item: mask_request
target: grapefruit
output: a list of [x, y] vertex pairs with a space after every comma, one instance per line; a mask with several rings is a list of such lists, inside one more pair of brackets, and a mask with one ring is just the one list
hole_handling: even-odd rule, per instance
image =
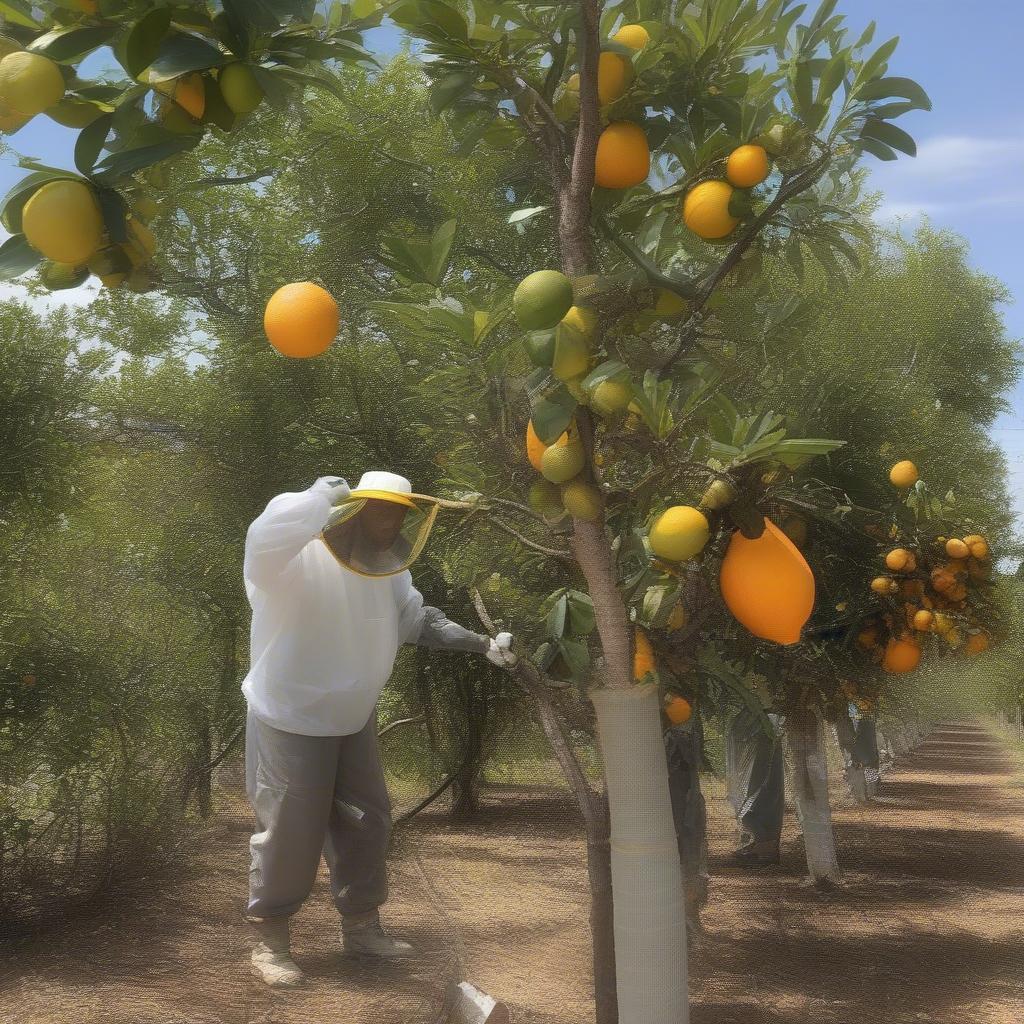
[[585, 455], [582, 445], [577, 441], [571, 440], [564, 445], [553, 445], [545, 449], [541, 459], [541, 473], [546, 480], [556, 484], [566, 483], [583, 471], [585, 463]]
[[631, 62], [618, 54], [607, 51], [600, 53], [598, 67], [598, 96], [599, 104], [604, 105], [615, 101], [625, 94], [632, 80], [633, 70]]
[[740, 221], [729, 212], [729, 204], [733, 194], [733, 187], [727, 182], [719, 180], [704, 181], [691, 189], [684, 200], [683, 209], [683, 219], [686, 227], [703, 239], [719, 239], [729, 234]]
[[951, 559], [958, 560], [964, 559], [968, 557], [970, 553], [969, 547], [963, 540], [952, 538], [945, 543], [945, 550], [947, 554]]
[[669, 562], [681, 562], [692, 558], [702, 551], [709, 539], [709, 521], [699, 509], [688, 506], [673, 506], [662, 513], [652, 526], [649, 533], [649, 540], [652, 550], [657, 557]]
[[901, 488], [908, 488], [914, 485], [919, 478], [919, 473], [915, 464], [909, 460], [904, 460], [897, 463], [891, 468], [889, 476], [891, 483], [895, 486]]
[[[526, 442], [527, 457], [533, 467], [537, 472], [541, 472], [541, 458], [547, 447], [539, 438], [534, 429], [531, 420], [527, 424]], [[569, 442], [568, 432], [563, 432], [553, 445], [563, 446]]]
[[529, 504], [532, 509], [546, 519], [553, 520], [560, 518], [565, 512], [558, 488], [547, 480], [537, 479], [531, 486], [528, 497]]
[[585, 373], [590, 365], [591, 352], [584, 335], [563, 320], [559, 323], [556, 336], [554, 356], [551, 368], [552, 374], [559, 380], [568, 381]]
[[564, 508], [570, 515], [576, 518], [588, 521], [593, 521], [599, 518], [602, 506], [600, 494], [595, 487], [582, 480], [573, 480], [561, 487], [561, 501]]
[[598, 141], [595, 162], [595, 185], [610, 189], [626, 189], [642, 183], [647, 179], [650, 169], [650, 153], [646, 137], [642, 129], [633, 122], [621, 121], [609, 124], [602, 132]]
[[736, 148], [728, 158], [726, 168], [726, 177], [733, 186], [750, 189], [765, 180], [769, 172], [769, 162], [766, 150], [760, 145], [749, 144]]
[[98, 203], [92, 189], [83, 181], [63, 179], [45, 183], [27, 201], [22, 212], [22, 226], [27, 242], [53, 262], [79, 265], [86, 263], [100, 248], [104, 232], [104, 224]]
[[40, 113], [57, 104], [65, 94], [65, 81], [58, 65], [42, 55], [25, 51], [17, 51], [4, 56], [0, 62], [0, 103], [15, 113], [30, 117]]
[[596, 312], [591, 307], [572, 305], [561, 321], [575, 329], [589, 340], [596, 327], [598, 318]]
[[16, 132], [31, 120], [30, 116], [18, 113], [5, 106], [0, 106], [0, 132], [7, 133], [12, 133]]
[[635, 633], [634, 676], [635, 681], [639, 682], [650, 672], [654, 670], [655, 662], [653, 649], [648, 638], [644, 632], [638, 629]]
[[624, 410], [632, 399], [633, 390], [628, 382], [613, 380], [604, 380], [592, 390], [590, 401], [591, 405], [601, 416], [612, 416]]
[[540, 270], [529, 275], [518, 284], [513, 297], [513, 308], [523, 330], [540, 330], [554, 328], [565, 316], [573, 305], [572, 285], [568, 277], [556, 270]]
[[892, 638], [887, 645], [884, 656], [882, 666], [885, 671], [897, 674], [909, 672], [917, 668], [920, 662], [922, 653], [921, 647], [916, 643], [909, 640]]
[[327, 350], [334, 341], [339, 325], [339, 311], [336, 301], [325, 289], [311, 282], [299, 282], [286, 285], [278, 289], [267, 303], [264, 316], [264, 328], [271, 345], [283, 355], [295, 358], [308, 358], [318, 356]]
[[689, 702], [684, 698], [676, 696], [667, 700], [665, 704], [665, 712], [670, 721], [673, 725], [684, 724], [692, 717], [692, 708]]
[[988, 635], [982, 631], [978, 633], [973, 633], [968, 636], [965, 648], [966, 653], [970, 655], [977, 655], [987, 650], [990, 645], [990, 639]]

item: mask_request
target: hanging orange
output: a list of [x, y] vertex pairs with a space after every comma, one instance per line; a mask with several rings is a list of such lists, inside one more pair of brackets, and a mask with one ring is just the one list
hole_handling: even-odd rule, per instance
[[296, 358], [309, 358], [322, 354], [334, 341], [339, 325], [339, 313], [336, 301], [326, 290], [310, 282], [300, 282], [286, 285], [278, 289], [267, 303], [264, 318], [265, 331], [272, 346], [283, 355]]
[[734, 533], [721, 567], [720, 585], [723, 598], [733, 616], [756, 636], [785, 645], [798, 643], [802, 628], [812, 612], [815, 595], [814, 575], [804, 557], [792, 542], [773, 522], [765, 518], [765, 529], [760, 538], [751, 541], [738, 531]]
[[665, 712], [670, 721], [673, 725], [682, 724], [688, 721], [692, 715], [692, 707], [689, 701], [679, 696], [675, 696], [666, 701], [665, 706]]
[[633, 668], [635, 681], [640, 682], [648, 672], [654, 671], [655, 663], [653, 649], [647, 636], [640, 630], [635, 631], [635, 645], [634, 664]]
[[892, 638], [886, 648], [882, 666], [885, 671], [892, 673], [904, 673], [912, 671], [918, 667], [922, 655], [921, 646], [908, 640]]
[[627, 121], [611, 122], [601, 134], [598, 141], [595, 160], [595, 184], [602, 188], [617, 189], [629, 188], [646, 181], [650, 170], [650, 153], [646, 135], [637, 124]]

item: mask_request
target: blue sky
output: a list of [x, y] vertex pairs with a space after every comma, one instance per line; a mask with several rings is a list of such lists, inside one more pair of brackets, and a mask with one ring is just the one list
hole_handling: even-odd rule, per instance
[[[872, 169], [871, 185], [886, 196], [879, 216], [910, 231], [923, 215], [963, 235], [970, 243], [972, 264], [1004, 281], [1014, 298], [1024, 297], [1024, 261], [1019, 257], [1024, 221], [1024, 111], [1018, 101], [1020, 42], [1024, 37], [1024, 4], [1019, 0], [991, 0], [971, 10], [958, 0], [840, 0], [839, 7], [856, 33], [874, 19], [877, 23], [876, 44], [897, 34], [901, 40], [889, 72], [918, 80], [932, 97], [933, 111], [907, 114], [898, 122], [918, 140], [919, 156], [884, 164], [869, 158]], [[1015, 505], [1024, 531], [1024, 382], [1010, 398], [1012, 410], [1000, 419], [992, 435], [1007, 453]], [[40, 116], [5, 141], [21, 153], [69, 167], [74, 134]], [[394, 51], [398, 42], [397, 32], [385, 27], [367, 34], [367, 46], [379, 53]], [[0, 195], [27, 172], [16, 166], [16, 156], [0, 154]], [[1003, 310], [1008, 332], [1024, 340], [1024, 309], [1018, 301]], [[94, 292], [88, 286], [75, 292], [63, 292], [48, 301], [88, 302]], [[18, 286], [1, 285], [0, 296], [18, 293]]]

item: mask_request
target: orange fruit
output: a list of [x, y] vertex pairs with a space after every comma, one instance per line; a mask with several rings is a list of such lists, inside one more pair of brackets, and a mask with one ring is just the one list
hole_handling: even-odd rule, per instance
[[721, 566], [720, 587], [723, 598], [732, 615], [754, 635], [785, 645], [796, 643], [813, 608], [815, 593], [814, 575], [800, 551], [774, 523], [766, 517], [762, 536], [751, 541], [738, 530], [733, 534]]
[[932, 627], [934, 623], [934, 616], [932, 612], [927, 610], [922, 609], [917, 611], [913, 617], [913, 625], [916, 630], [924, 632], [929, 631]]
[[156, 91], [169, 96], [195, 119], [200, 120], [203, 116], [205, 109], [205, 86], [202, 75], [198, 71], [180, 77], [171, 81], [155, 84]]
[[646, 674], [654, 670], [655, 664], [654, 653], [649, 640], [645, 633], [638, 629], [635, 633], [635, 648], [633, 669], [635, 681], [641, 681]]
[[919, 478], [919, 473], [915, 464], [909, 460], [904, 460], [897, 463], [891, 468], [889, 476], [891, 483], [896, 486], [902, 488], [908, 488], [914, 485]]
[[744, 188], [751, 188], [761, 183], [769, 175], [769, 162], [766, 150], [761, 145], [750, 144], [739, 147], [729, 155], [726, 167], [726, 177], [733, 186]]
[[339, 311], [336, 301], [326, 290], [311, 282], [300, 282], [286, 285], [278, 289], [267, 303], [264, 316], [264, 329], [272, 346], [283, 355], [296, 358], [309, 358], [322, 354], [334, 341], [339, 325]]
[[990, 637], [984, 632], [969, 634], [965, 648], [966, 653], [970, 655], [976, 655], [981, 653], [990, 647]]
[[883, 670], [892, 673], [904, 673], [912, 671], [918, 667], [922, 655], [921, 647], [916, 643], [910, 640], [892, 638], [886, 648], [883, 660]]
[[632, 121], [611, 122], [602, 132], [598, 141], [595, 163], [595, 182], [600, 188], [621, 189], [632, 187], [645, 181], [650, 171], [650, 154], [646, 136], [642, 129]]
[[988, 544], [984, 539], [980, 538], [973, 538], [969, 546], [969, 551], [971, 556], [979, 560], [987, 559], [990, 553]]
[[945, 593], [951, 590], [956, 584], [955, 578], [949, 571], [940, 567], [933, 570], [930, 577], [933, 588], [940, 593]]
[[898, 584], [889, 577], [879, 576], [872, 580], [871, 584], [871, 588], [874, 592], [885, 595], [893, 593], [898, 589]]
[[674, 696], [666, 701], [665, 706], [666, 715], [673, 724], [682, 724], [688, 721], [692, 715], [692, 707], [689, 701], [682, 697]]
[[633, 68], [631, 62], [618, 54], [606, 51], [600, 54], [598, 68], [598, 96], [599, 104], [604, 105], [613, 102], [622, 96], [627, 90], [632, 80], [633, 74]]
[[863, 650], [870, 650], [876, 646], [878, 639], [878, 633], [876, 628], [872, 627], [868, 627], [860, 632], [857, 637], [857, 643]]
[[910, 553], [905, 549], [899, 547], [888, 552], [885, 559], [886, 565], [891, 571], [901, 571], [907, 566], [910, 559]]
[[970, 553], [968, 546], [962, 540], [951, 538], [946, 542], [945, 547], [946, 554], [952, 559], [956, 560], [965, 559]]
[[943, 568], [954, 574], [961, 573], [967, 571], [968, 565], [966, 558], [954, 558], [949, 561]]
[[729, 205], [734, 189], [728, 182], [719, 180], [701, 182], [688, 192], [683, 204], [683, 219], [687, 228], [702, 238], [709, 239], [717, 239], [727, 236], [739, 223], [739, 219], [729, 213]]
[[953, 586], [946, 591], [946, 595], [952, 602], [959, 602], [965, 600], [967, 595], [967, 590], [965, 584], [961, 582], [955, 582]]

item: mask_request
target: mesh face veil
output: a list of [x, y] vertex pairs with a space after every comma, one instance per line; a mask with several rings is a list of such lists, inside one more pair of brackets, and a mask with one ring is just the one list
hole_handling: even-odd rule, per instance
[[323, 528], [320, 537], [339, 563], [353, 572], [366, 577], [385, 577], [407, 570], [419, 556], [428, 540], [438, 509], [436, 499], [412, 493], [408, 481], [388, 473], [367, 473], [348, 498], [338, 505]]

